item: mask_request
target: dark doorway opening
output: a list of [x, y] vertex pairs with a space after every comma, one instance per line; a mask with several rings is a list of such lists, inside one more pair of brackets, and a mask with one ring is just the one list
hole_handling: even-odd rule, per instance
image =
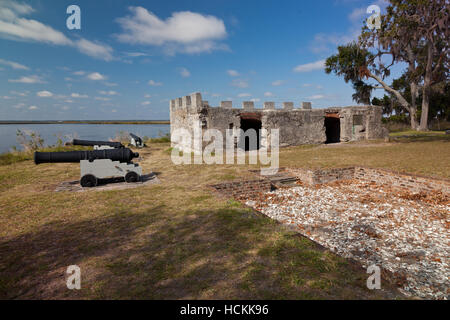
[[[260, 146], [260, 129], [262, 128], [262, 124], [260, 120], [259, 119], [249, 118], [241, 118], [240, 128], [244, 131], [244, 137], [241, 137], [240, 146], [245, 146], [245, 151], [253, 150], [258, 150], [259, 150]], [[253, 148], [250, 143], [250, 137], [253, 136], [250, 132], [246, 132], [251, 129], [255, 130], [256, 136], [256, 149], [254, 145], [253, 144]], [[242, 140], [245, 139], [245, 141]]]
[[326, 143], [336, 143], [340, 142], [340, 120], [339, 115], [335, 114], [327, 114], [325, 118], [326, 139]]

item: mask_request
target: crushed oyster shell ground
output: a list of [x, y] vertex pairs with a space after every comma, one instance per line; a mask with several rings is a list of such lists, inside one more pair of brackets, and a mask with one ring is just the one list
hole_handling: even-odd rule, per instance
[[283, 223], [297, 228], [299, 232], [341, 256], [357, 260], [366, 268], [370, 265], [375, 264], [397, 276], [401, 281], [397, 283], [404, 294], [428, 299], [448, 299], [450, 295], [450, 241], [449, 226], [450, 201], [449, 196], [438, 192], [425, 194], [411, 194], [373, 183], [368, 183], [356, 180], [349, 180], [318, 186], [299, 185], [292, 188], [284, 188], [240, 200], [264, 214]]

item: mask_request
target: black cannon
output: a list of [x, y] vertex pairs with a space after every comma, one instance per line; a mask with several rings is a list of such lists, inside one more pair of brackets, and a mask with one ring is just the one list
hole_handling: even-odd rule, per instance
[[80, 162], [80, 184], [84, 187], [92, 187], [96, 186], [99, 179], [118, 177], [123, 177], [126, 182], [138, 182], [141, 178], [142, 172], [142, 168], [137, 164], [132, 163], [132, 159], [139, 157], [139, 153], [136, 153], [127, 148], [121, 148], [117, 149], [110, 149], [87, 151], [50, 152], [35, 152], [34, 157], [35, 164], [48, 163], [69, 163]]
[[95, 146], [99, 147], [104, 146], [115, 148], [121, 148], [125, 147], [119, 142], [105, 141], [95, 141], [85, 140], [73, 139], [72, 145], [87, 146]]
[[132, 159], [139, 157], [139, 153], [133, 153], [130, 149], [126, 148], [121, 148], [119, 149], [107, 149], [103, 150], [83, 151], [54, 152], [35, 152], [34, 156], [34, 160], [35, 164], [46, 163], [55, 163], [59, 162], [68, 163], [79, 162], [82, 160], [87, 160], [91, 161], [99, 159], [109, 159], [113, 161], [125, 162], [126, 163], [131, 162]]

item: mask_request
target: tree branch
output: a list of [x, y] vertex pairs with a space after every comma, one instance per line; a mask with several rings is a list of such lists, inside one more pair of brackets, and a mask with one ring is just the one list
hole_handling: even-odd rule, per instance
[[395, 95], [401, 105], [409, 112], [411, 112], [410, 105], [407, 101], [401, 94], [400, 92], [388, 86], [381, 78], [376, 75], [372, 74], [369, 70], [367, 73], [367, 75], [375, 80], [379, 83], [380, 83], [383, 88], [387, 91]]

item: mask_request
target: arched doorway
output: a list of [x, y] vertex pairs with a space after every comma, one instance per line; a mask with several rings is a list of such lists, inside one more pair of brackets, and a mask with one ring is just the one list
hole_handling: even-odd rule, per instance
[[[244, 137], [241, 137], [241, 141], [240, 141], [239, 145], [243, 147], [245, 146], [245, 151], [254, 150], [259, 150], [260, 146], [260, 131], [262, 127], [262, 123], [260, 119], [260, 114], [248, 114], [241, 114], [240, 124], [240, 128], [244, 131]], [[254, 143], [253, 146], [250, 143], [250, 137], [255, 137], [250, 132], [246, 132], [251, 129], [255, 130], [256, 138], [256, 147]], [[242, 140], [245, 139], [245, 141]]]
[[340, 118], [338, 113], [327, 113], [325, 117], [326, 142], [327, 144], [330, 143], [336, 143], [340, 142]]

